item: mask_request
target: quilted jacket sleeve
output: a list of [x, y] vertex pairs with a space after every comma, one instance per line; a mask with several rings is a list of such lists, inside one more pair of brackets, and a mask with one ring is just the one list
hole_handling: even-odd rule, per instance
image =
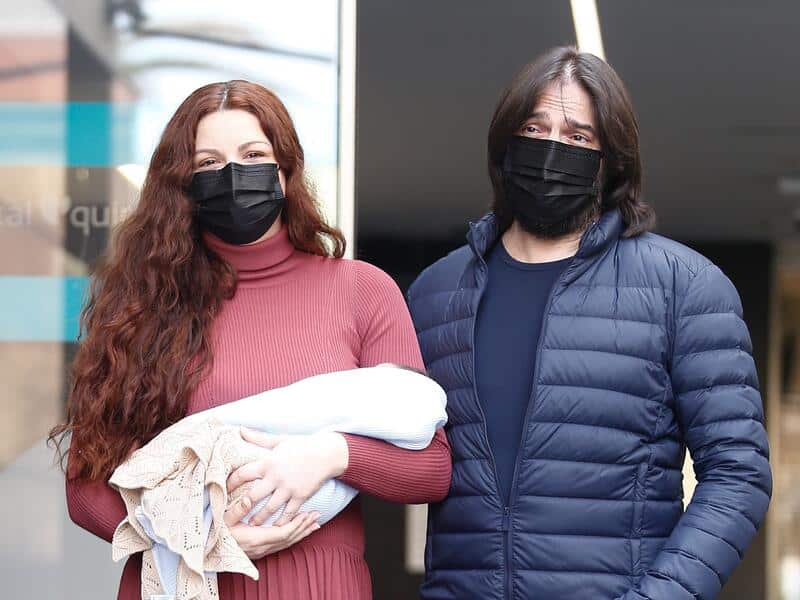
[[671, 370], [672, 382], [680, 427], [693, 460], [698, 483], [693, 498], [670, 536], [637, 587], [622, 596], [621, 600], [713, 600], [738, 564], [764, 518], [771, 496], [772, 484], [763, 411], [749, 333], [743, 319], [739, 295], [729, 279], [712, 263], [696, 272], [682, 298], [678, 298]]

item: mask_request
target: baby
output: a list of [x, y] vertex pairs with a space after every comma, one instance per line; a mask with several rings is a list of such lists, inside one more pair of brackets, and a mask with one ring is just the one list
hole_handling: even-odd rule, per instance
[[[120, 491], [129, 514], [116, 529], [111, 549], [114, 561], [143, 550], [142, 589], [146, 595], [173, 594], [178, 586], [205, 599], [216, 593], [216, 571], [236, 571], [257, 579], [258, 572], [230, 535], [223, 518], [225, 508], [248, 490], [255, 482], [236, 490], [236, 497], [228, 498], [225, 480], [233, 470], [271, 451], [241, 439], [241, 426], [270, 434], [299, 435], [328, 432], [348, 433], [376, 438], [405, 449], [418, 450], [428, 447], [437, 429], [446, 423], [446, 397], [442, 388], [418, 370], [387, 363], [379, 366], [323, 374], [187, 416], [136, 451], [113, 474], [109, 483]], [[329, 480], [300, 508], [303, 513], [318, 512], [320, 526], [333, 518], [351, 502], [357, 491], [337, 480]], [[242, 521], [246, 522], [268, 502], [269, 497], [260, 500]], [[282, 514], [284, 506], [261, 526], [271, 526]]]

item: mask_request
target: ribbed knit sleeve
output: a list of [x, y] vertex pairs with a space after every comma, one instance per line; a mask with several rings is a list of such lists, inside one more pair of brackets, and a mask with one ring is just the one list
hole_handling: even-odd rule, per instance
[[[450, 485], [452, 465], [449, 446], [444, 431], [439, 429], [428, 449], [417, 451], [404, 450], [382, 441], [364, 437], [345, 434], [349, 451], [349, 462], [346, 471], [339, 479], [361, 491], [388, 501], [403, 503], [423, 503], [440, 501], [446, 496]], [[387, 274], [372, 265], [354, 260], [354, 316], [361, 343], [359, 366], [368, 367], [384, 363], [393, 363], [422, 370], [424, 366], [409, 313], [399, 288]]]
[[91, 481], [70, 479], [66, 477], [66, 498], [68, 510], [71, 520], [79, 526], [108, 542], [112, 541], [113, 534], [118, 524], [124, 519], [127, 514], [123, 501], [119, 493], [103, 481]]

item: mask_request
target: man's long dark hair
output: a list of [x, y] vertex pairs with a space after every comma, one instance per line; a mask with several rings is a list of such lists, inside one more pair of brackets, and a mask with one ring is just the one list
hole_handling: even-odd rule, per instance
[[492, 207], [502, 232], [512, 224], [513, 216], [505, 198], [502, 173], [502, 166], [509, 140], [522, 127], [545, 90], [551, 83], [578, 82], [591, 97], [596, 117], [601, 148], [604, 153], [601, 212], [618, 207], [626, 224], [625, 237], [632, 237], [649, 230], [655, 226], [655, 211], [641, 199], [642, 168], [639, 151], [639, 136], [638, 125], [627, 90], [616, 72], [603, 60], [591, 54], [578, 52], [574, 47], [557, 47], [525, 66], [517, 75], [503, 94], [497, 106], [489, 129], [488, 142], [488, 163], [493, 192]]

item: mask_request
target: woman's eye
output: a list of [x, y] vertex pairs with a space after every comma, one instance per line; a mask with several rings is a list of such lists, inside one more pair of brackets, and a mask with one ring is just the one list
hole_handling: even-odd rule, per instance
[[529, 125], [525, 127], [525, 131], [528, 133], [537, 133], [539, 132], [538, 128], [532, 125]]
[[588, 143], [589, 140], [584, 136], [580, 134], [576, 134], [572, 136], [572, 139], [581, 143]]
[[255, 151], [251, 151], [253, 152], [248, 152], [245, 157], [246, 158], [250, 159], [263, 157], [265, 155], [261, 152]]
[[215, 159], [211, 158], [202, 161], [199, 165], [200, 168], [206, 167], [212, 165], [215, 161]]

